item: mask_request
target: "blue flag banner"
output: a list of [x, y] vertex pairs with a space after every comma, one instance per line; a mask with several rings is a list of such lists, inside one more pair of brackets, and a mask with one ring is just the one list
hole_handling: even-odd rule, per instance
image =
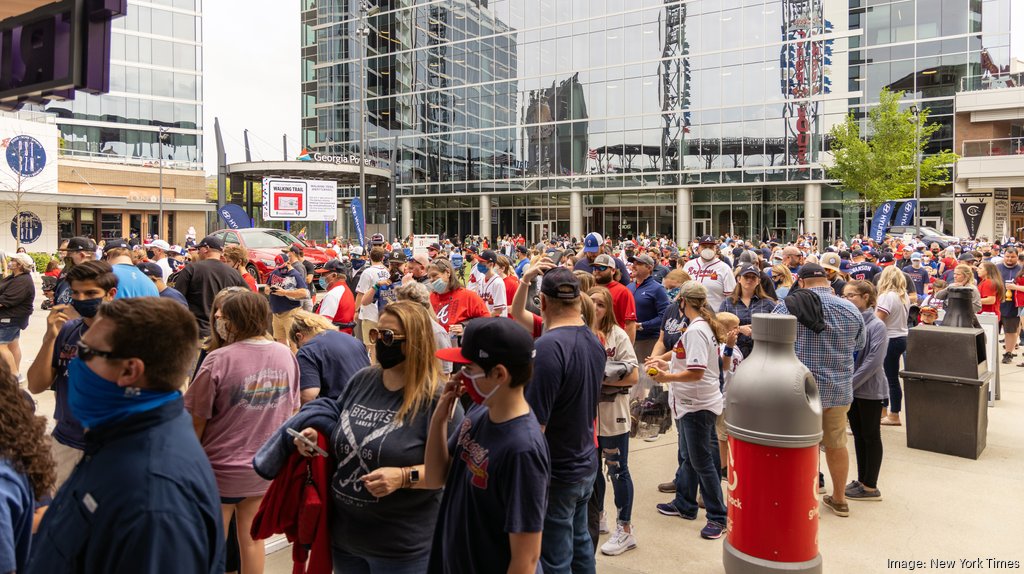
[[912, 224], [914, 216], [916, 210], [917, 200], [909, 200], [902, 205], [895, 216], [893, 225], [900, 226], [907, 226]]
[[877, 243], [883, 241], [885, 232], [891, 224], [892, 217], [895, 210], [896, 201], [888, 201], [878, 207], [873, 217], [869, 234], [872, 239]]
[[226, 204], [220, 207], [218, 211], [221, 217], [225, 222], [228, 228], [233, 229], [245, 229], [251, 227], [250, 218], [241, 207], [236, 204]]
[[365, 221], [363, 211], [363, 207], [359, 198], [353, 198], [351, 205], [352, 215], [353, 215], [356, 232], [361, 246], [365, 247]]

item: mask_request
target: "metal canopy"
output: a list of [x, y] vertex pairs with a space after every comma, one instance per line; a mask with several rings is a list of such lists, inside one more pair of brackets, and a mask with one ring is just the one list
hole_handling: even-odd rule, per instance
[[[261, 181], [265, 177], [336, 181], [340, 187], [353, 187], [359, 185], [359, 166], [355, 164], [337, 164], [324, 162], [302, 161], [254, 161], [229, 164], [226, 167], [228, 177], [239, 177], [246, 181]], [[385, 168], [365, 166], [367, 184], [379, 184], [391, 182], [391, 171]]]

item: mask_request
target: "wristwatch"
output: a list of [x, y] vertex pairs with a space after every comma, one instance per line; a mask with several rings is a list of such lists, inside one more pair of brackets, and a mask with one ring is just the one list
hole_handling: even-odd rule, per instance
[[420, 480], [420, 471], [415, 468], [410, 468], [410, 474], [409, 472], [410, 481], [410, 485], [416, 485]]

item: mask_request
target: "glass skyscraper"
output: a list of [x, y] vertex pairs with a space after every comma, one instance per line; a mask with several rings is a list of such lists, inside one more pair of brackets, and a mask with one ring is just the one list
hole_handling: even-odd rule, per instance
[[[366, 129], [367, 153], [391, 164], [396, 182], [402, 232], [498, 235], [520, 232], [534, 239], [553, 232], [576, 235], [597, 229], [609, 235], [665, 234], [682, 239], [705, 233], [789, 237], [803, 229], [827, 238], [861, 232], [870, 213], [824, 175], [829, 129], [851, 112], [862, 119], [882, 88], [907, 91], [906, 104], [929, 108], [941, 128], [930, 149], [953, 148], [953, 101], [962, 84], [1009, 63], [1010, 0], [619, 0], [381, 0], [379, 13], [366, 19], [371, 29], [365, 47], [366, 82], [360, 81], [357, 0], [303, 0], [303, 143], [308, 149], [331, 153], [359, 153], [360, 129]], [[952, 183], [922, 190], [924, 222], [952, 230]], [[383, 223], [388, 197], [382, 193], [369, 196], [369, 222]], [[358, 101], [365, 96], [368, 117], [360, 122]]]
[[144, 2], [129, 1], [127, 16], [113, 20], [110, 68], [111, 79], [109, 94], [94, 95], [78, 92], [73, 100], [51, 102], [45, 110], [57, 114], [63, 155], [101, 160], [108, 156], [144, 164], [159, 157], [158, 132], [163, 127], [168, 133], [163, 149], [166, 168], [202, 170], [202, 49], [201, 0], [155, 0]]

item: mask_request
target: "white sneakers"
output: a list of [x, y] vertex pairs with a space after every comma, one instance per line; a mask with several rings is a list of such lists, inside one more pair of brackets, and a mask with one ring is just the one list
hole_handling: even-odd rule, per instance
[[615, 532], [600, 548], [601, 552], [606, 555], [613, 556], [619, 555], [629, 550], [635, 549], [638, 546], [636, 540], [632, 533], [625, 531], [620, 523], [618, 524]]

